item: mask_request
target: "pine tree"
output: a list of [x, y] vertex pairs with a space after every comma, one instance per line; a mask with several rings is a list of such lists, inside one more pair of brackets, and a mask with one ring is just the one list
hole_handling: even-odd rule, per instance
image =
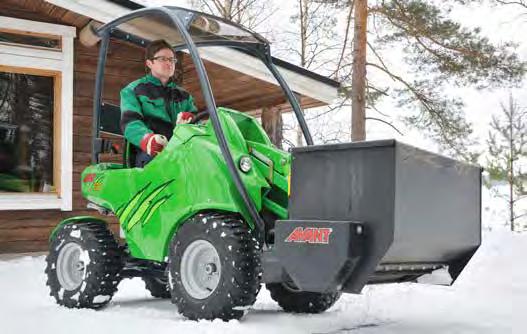
[[510, 229], [514, 231], [516, 227], [518, 219], [527, 215], [527, 212], [523, 213], [517, 213], [518, 201], [527, 199], [527, 110], [519, 106], [511, 95], [507, 105], [502, 104], [502, 113], [501, 117], [494, 116], [491, 123], [491, 129], [487, 143], [490, 156], [487, 161], [487, 170], [489, 174], [490, 186], [492, 186], [492, 181], [506, 181], [508, 188], [508, 194], [499, 196], [506, 198], [508, 205]]
[[[403, 119], [408, 126], [418, 128], [441, 145], [446, 153], [474, 162], [477, 157], [466, 149], [473, 143], [468, 140], [472, 132], [471, 124], [466, 121], [463, 111], [463, 103], [461, 97], [445, 93], [445, 87], [474, 87], [478, 89], [502, 86], [513, 86], [521, 81], [526, 71], [526, 65], [515, 52], [516, 45], [506, 42], [496, 46], [483, 36], [479, 28], [469, 29], [451, 19], [450, 15], [454, 5], [465, 5], [482, 2], [479, 0], [460, 0], [438, 1], [412, 0], [369, 0], [367, 9], [369, 26], [366, 44], [368, 56], [367, 66], [368, 72], [363, 74], [362, 83], [366, 83], [366, 99], [359, 102], [366, 105], [366, 109], [377, 111], [376, 106], [382, 98], [393, 98], [397, 102], [397, 106], [408, 110]], [[336, 71], [337, 79], [346, 84], [351, 93], [361, 81], [356, 78], [352, 80], [353, 68], [357, 63], [357, 56], [367, 51], [352, 52], [354, 42], [343, 45], [349, 49], [338, 63]], [[315, 0], [339, 7], [357, 8], [358, 0]], [[391, 65], [389, 61], [393, 50], [402, 51], [402, 64]], [[391, 80], [392, 84], [379, 84], [374, 82], [372, 75], [381, 75]], [[353, 29], [353, 24], [346, 24], [347, 29]], [[364, 115], [364, 119], [355, 121], [363, 122], [369, 117]], [[387, 111], [379, 112], [382, 116], [386, 116]], [[355, 20], [350, 15], [348, 20]]]
[[[494, 87], [513, 86], [520, 83], [527, 69], [526, 63], [517, 56], [515, 43], [505, 42], [497, 45], [484, 36], [479, 28], [467, 28], [450, 18], [454, 5], [468, 5], [474, 3], [485, 3], [480, 0], [452, 0], [442, 1], [406, 0], [297, 0], [299, 12], [293, 15], [292, 20], [299, 23], [298, 39], [300, 47], [295, 50], [299, 57], [294, 57], [299, 65], [332, 77], [341, 82], [345, 97], [339, 102], [339, 106], [352, 107], [357, 111], [352, 125], [356, 130], [355, 139], [364, 139], [365, 120], [381, 121], [392, 127], [390, 110], [379, 110], [380, 102], [386, 98], [393, 99], [398, 107], [405, 110], [402, 120], [411, 128], [417, 128], [440, 145], [445, 153], [467, 161], [475, 162], [478, 156], [469, 149], [475, 142], [472, 138], [472, 126], [465, 118], [462, 98], [444, 89], [451, 87], [471, 87], [482, 89]], [[252, 5], [243, 10], [254, 13], [255, 4], [262, 5], [260, 0], [223, 0], [219, 1], [191, 0], [203, 4], [202, 9], [228, 18], [236, 4]], [[402, 51], [402, 63], [389, 64], [394, 50]], [[346, 22], [342, 25], [335, 25], [335, 16], [328, 15], [340, 11]], [[363, 33], [357, 33], [356, 25], [363, 26], [367, 22], [366, 42]], [[322, 33], [324, 37], [306, 32], [305, 28]], [[389, 79], [390, 83], [375, 81], [379, 77]], [[329, 57], [325, 50], [329, 50], [334, 55]], [[367, 54], [365, 69], [362, 62]], [[356, 13], [356, 8], [362, 8], [361, 13]], [[328, 36], [334, 36], [328, 43]], [[362, 23], [356, 21], [359, 16]], [[353, 71], [356, 66], [360, 71]], [[364, 87], [365, 94], [360, 93]], [[335, 29], [346, 29], [339, 32]]]

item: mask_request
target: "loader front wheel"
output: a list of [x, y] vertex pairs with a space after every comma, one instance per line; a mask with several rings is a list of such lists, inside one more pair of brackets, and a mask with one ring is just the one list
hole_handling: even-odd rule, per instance
[[335, 304], [335, 303], [340, 297], [341, 293], [339, 292], [320, 293], [299, 291], [294, 288], [289, 284], [283, 283], [272, 283], [265, 286], [270, 292], [272, 299], [276, 301], [284, 311], [294, 313], [310, 313], [312, 314], [321, 313], [325, 311]]
[[54, 237], [50, 242], [49, 253], [46, 259], [47, 284], [50, 290], [50, 295], [55, 298], [56, 302], [60, 305], [72, 308], [88, 308], [97, 309], [103, 307], [110, 301], [117, 289], [117, 285], [120, 281], [120, 272], [123, 266], [121, 252], [116, 241], [106, 225], [100, 222], [84, 221], [64, 225], [59, 228]]
[[172, 240], [169, 252], [169, 277], [172, 301], [177, 306], [180, 313], [192, 320], [217, 318], [225, 320], [238, 319], [244, 315], [244, 311], [254, 303], [260, 287], [261, 271], [259, 244], [244, 221], [235, 215], [221, 214], [199, 214], [180, 227]]

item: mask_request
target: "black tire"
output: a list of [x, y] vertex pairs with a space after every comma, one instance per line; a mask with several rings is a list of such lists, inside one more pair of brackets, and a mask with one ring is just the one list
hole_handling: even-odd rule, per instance
[[270, 284], [266, 284], [266, 287], [270, 292], [272, 299], [276, 301], [284, 311], [294, 313], [308, 313], [312, 314], [321, 313], [325, 311], [335, 304], [336, 301], [340, 298], [341, 294], [340, 292], [321, 293], [298, 291], [282, 283], [274, 283]]
[[[247, 224], [237, 216], [231, 215], [209, 214], [199, 214], [184, 224], [177, 232], [171, 242], [169, 253], [169, 276], [172, 302], [177, 305], [179, 313], [192, 320], [217, 318], [225, 320], [238, 319], [242, 317], [247, 309], [255, 303], [260, 286], [261, 274], [260, 249], [258, 241], [254, 238]], [[189, 245], [193, 245], [207, 241], [216, 250], [218, 262], [222, 269], [217, 271], [219, 275], [217, 286], [209, 291], [210, 295], [202, 298], [196, 298], [184, 286], [181, 273], [183, 256]]]
[[[106, 305], [112, 298], [120, 281], [120, 272], [123, 266], [122, 255], [112, 234], [104, 223], [98, 222], [83, 221], [68, 224], [61, 226], [54, 237], [50, 242], [49, 253], [46, 258], [47, 265], [45, 271], [47, 275], [47, 284], [50, 290], [50, 295], [55, 298], [56, 302], [60, 305], [72, 308], [87, 308], [98, 309]], [[69, 263], [65, 259], [67, 254], [73, 254], [77, 250], [81, 255], [76, 263], [79, 268], [77, 280], [65, 280], [64, 272], [74, 272], [62, 268], [72, 268], [61, 264]], [[75, 254], [69, 258], [75, 260]], [[80, 282], [79, 286], [71, 287]], [[62, 282], [70, 282], [70, 285]]]
[[142, 279], [145, 283], [145, 285], [146, 289], [150, 291], [151, 295], [156, 298], [166, 299], [171, 298], [170, 290], [169, 289], [168, 280], [164, 280], [156, 277], [143, 277]]

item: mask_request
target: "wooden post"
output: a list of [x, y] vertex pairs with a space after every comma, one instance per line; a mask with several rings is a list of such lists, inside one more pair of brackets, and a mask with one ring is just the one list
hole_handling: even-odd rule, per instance
[[[296, 147], [299, 147], [304, 146], [304, 134], [297, 119], [295, 118], [297, 124], [296, 135]], [[302, 96], [299, 94], [295, 94], [296, 97], [301, 106], [303, 105], [302, 102]], [[303, 114], [304, 114], [303, 106], [301, 109]]]
[[85, 46], [90, 47], [94, 46], [100, 41], [100, 37], [97, 36], [95, 32], [97, 28], [98, 28], [103, 25], [99, 23], [92, 20], [87, 24], [87, 25], [80, 30], [79, 37], [80, 42]]
[[174, 80], [174, 82], [178, 85], [182, 85], [183, 81], [184, 68], [183, 61], [184, 57], [184, 53], [180, 51], [179, 51], [175, 53], [175, 56], [177, 61], [175, 65]]
[[274, 145], [282, 150], [283, 128], [283, 124], [282, 115], [281, 111], [279, 107], [263, 107], [261, 115], [262, 125]]

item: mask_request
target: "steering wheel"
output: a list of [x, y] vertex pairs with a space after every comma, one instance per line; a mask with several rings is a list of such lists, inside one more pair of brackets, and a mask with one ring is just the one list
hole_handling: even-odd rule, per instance
[[190, 124], [196, 124], [200, 121], [204, 119], [209, 116], [209, 112], [206, 110], [204, 111], [198, 112], [189, 123]]

